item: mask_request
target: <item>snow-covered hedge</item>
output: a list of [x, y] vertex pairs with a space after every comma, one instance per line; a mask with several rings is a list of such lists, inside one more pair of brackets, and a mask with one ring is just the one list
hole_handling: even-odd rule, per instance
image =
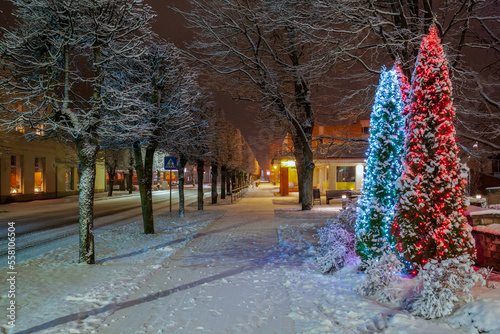
[[347, 265], [358, 263], [359, 259], [355, 252], [355, 245], [354, 228], [357, 217], [356, 209], [357, 205], [351, 202], [340, 213], [335, 219], [327, 221], [324, 227], [318, 229], [317, 237], [319, 238], [316, 261], [320, 271], [324, 273], [332, 273]]

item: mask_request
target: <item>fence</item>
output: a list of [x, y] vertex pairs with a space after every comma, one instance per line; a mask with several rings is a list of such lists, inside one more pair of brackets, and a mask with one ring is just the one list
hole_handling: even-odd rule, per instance
[[235, 188], [231, 191], [231, 203], [232, 203], [234, 202], [232, 201], [242, 197], [247, 192], [249, 185], [246, 185], [241, 187]]

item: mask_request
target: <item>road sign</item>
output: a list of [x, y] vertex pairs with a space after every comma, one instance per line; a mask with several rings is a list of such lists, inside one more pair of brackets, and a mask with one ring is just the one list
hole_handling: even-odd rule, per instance
[[164, 169], [167, 170], [176, 170], [177, 168], [177, 157], [171, 156], [166, 156], [164, 159]]

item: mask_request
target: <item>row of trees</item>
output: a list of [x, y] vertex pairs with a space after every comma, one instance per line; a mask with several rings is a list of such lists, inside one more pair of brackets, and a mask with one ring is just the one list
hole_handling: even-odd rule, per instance
[[303, 1], [189, 0], [191, 11], [183, 13], [197, 36], [189, 49], [195, 57], [213, 71], [215, 80], [231, 88], [234, 97], [259, 103], [263, 118], [286, 129], [292, 139], [297, 166], [302, 209], [306, 210], [312, 208], [312, 178], [313, 168], [312, 130], [318, 117], [332, 116], [335, 120], [368, 112], [380, 66], [388, 62], [400, 60], [404, 74], [409, 78], [419, 50], [419, 44], [434, 22], [450, 55], [450, 74], [455, 83], [459, 135], [465, 145], [468, 139], [479, 141], [493, 149], [499, 150], [499, 99], [496, 79], [489, 74], [498, 70], [499, 43], [498, 14], [492, 1], [459, 0], [455, 1], [431, 0], [329, 1], [325, 0]]
[[[179, 50], [153, 33], [150, 24], [155, 15], [150, 7], [140, 0], [99, 0], [79, 2], [72, 0], [38, 0], [30, 1], [14, 0], [16, 21], [12, 28], [5, 29], [0, 44], [0, 54], [3, 68], [1, 80], [2, 93], [3, 121], [12, 130], [21, 125], [32, 128], [37, 132], [36, 138], [50, 138], [75, 144], [81, 167], [79, 210], [79, 262], [95, 263], [93, 228], [93, 207], [96, 164], [99, 150], [105, 148], [109, 150], [132, 149], [139, 183], [145, 233], [154, 233], [152, 202], [153, 159], [157, 149], [178, 154], [180, 160], [179, 172], [189, 160], [205, 161], [210, 156], [215, 136], [216, 111], [209, 98], [197, 84], [196, 73], [188, 67]], [[28, 139], [34, 139], [34, 133], [26, 132]], [[217, 162], [220, 155], [213, 155]], [[113, 171], [113, 166], [109, 165], [108, 170]]]

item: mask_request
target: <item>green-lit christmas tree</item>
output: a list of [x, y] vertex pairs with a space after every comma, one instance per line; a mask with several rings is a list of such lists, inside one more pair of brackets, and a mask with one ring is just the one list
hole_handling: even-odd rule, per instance
[[396, 186], [396, 182], [402, 171], [402, 159], [404, 136], [404, 122], [402, 114], [405, 96], [408, 86], [407, 81], [397, 67], [387, 71], [383, 68], [371, 115], [368, 155], [358, 218], [356, 224], [356, 252], [363, 261], [380, 257], [387, 246], [394, 248], [394, 242], [390, 234], [391, 227], [393, 223], [395, 208], [398, 197]]
[[459, 151], [456, 142], [453, 121], [455, 114], [451, 96], [452, 91], [447, 62], [435, 27], [423, 40], [412, 79], [410, 103], [406, 121], [405, 148], [403, 173], [398, 185], [400, 196], [393, 232], [397, 240], [397, 249], [401, 252], [403, 261], [408, 271], [416, 275], [419, 265], [424, 265], [431, 259], [441, 260], [464, 255], [475, 256], [474, 242], [464, 214], [465, 199], [464, 194], [467, 170], [460, 162], [458, 155]]

